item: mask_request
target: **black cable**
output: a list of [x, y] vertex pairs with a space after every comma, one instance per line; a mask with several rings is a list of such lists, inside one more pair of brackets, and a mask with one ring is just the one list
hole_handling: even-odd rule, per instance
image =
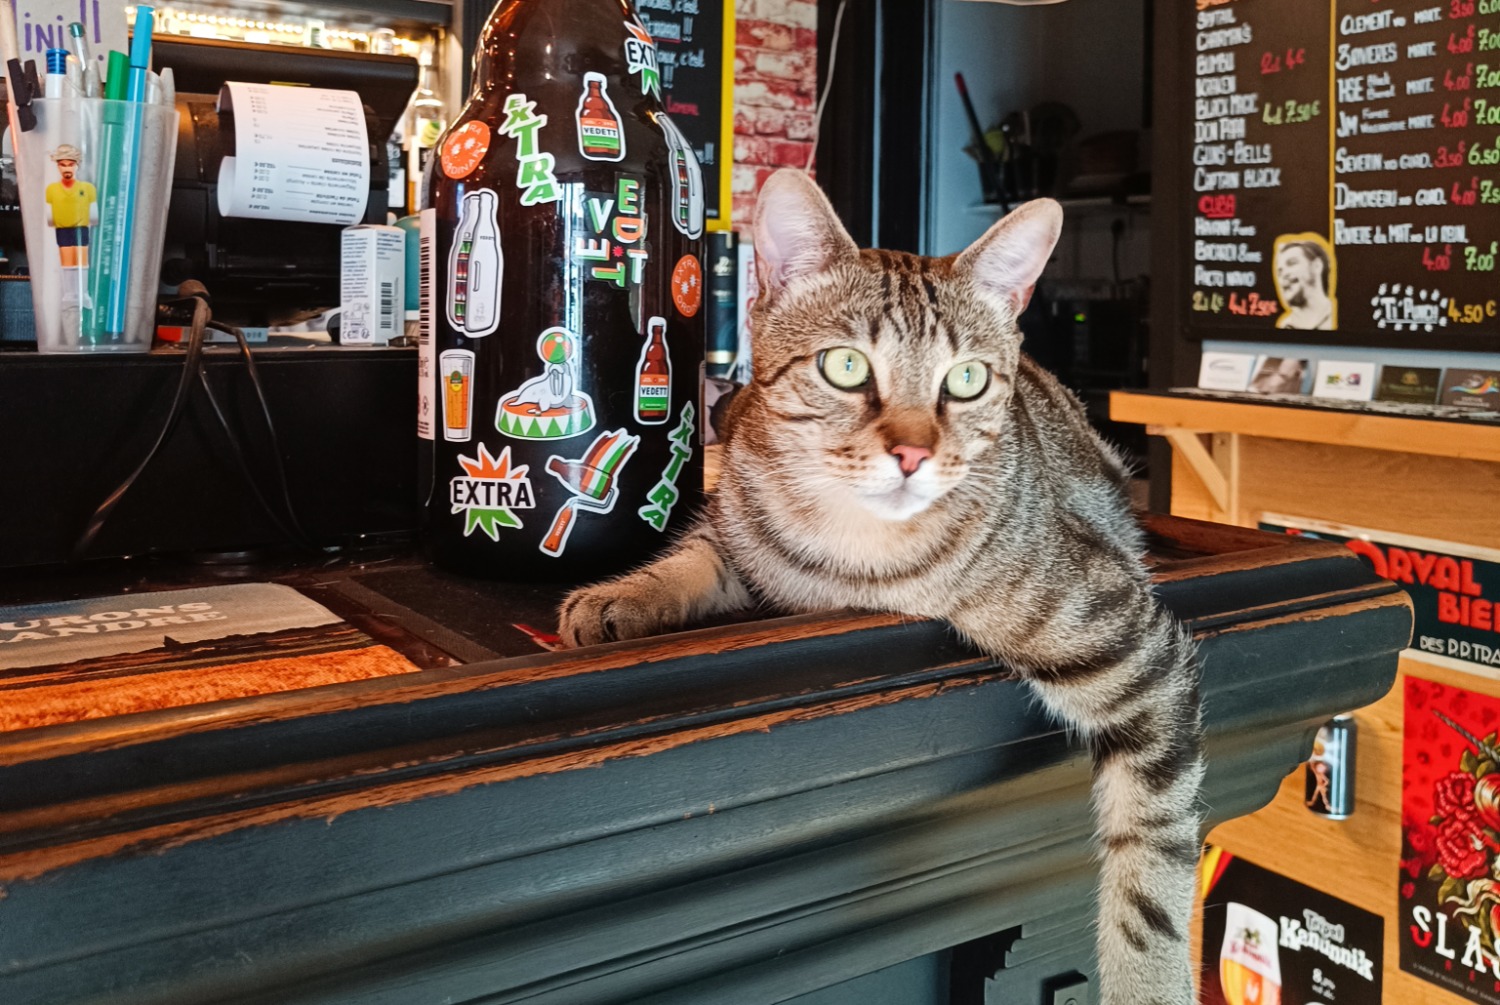
[[73, 548], [71, 558], [75, 561], [81, 560], [87, 550], [93, 543], [109, 516], [153, 459], [175, 426], [181, 414], [193, 376], [200, 369], [205, 326], [209, 315], [207, 303], [200, 297], [194, 297], [193, 318], [182, 373], [166, 420], [163, 424], [154, 443], [133, 471], [99, 504]]

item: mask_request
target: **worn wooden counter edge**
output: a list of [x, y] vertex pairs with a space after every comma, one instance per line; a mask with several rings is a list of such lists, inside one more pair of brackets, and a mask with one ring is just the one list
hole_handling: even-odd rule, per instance
[[[1092, 877], [1087, 758], [1038, 712], [1024, 687], [934, 623], [854, 614], [775, 619], [569, 653], [546, 654], [276, 696], [11, 734], [0, 742], [0, 1000], [11, 1002], [599, 1002], [773, 1001], [993, 931], [1014, 932], [1010, 958], [1053, 971], [1087, 968]], [[1371, 702], [1388, 690], [1411, 627], [1407, 599], [1342, 548], [1158, 520], [1157, 539], [1200, 554], [1213, 537], [1220, 553], [1158, 566], [1162, 597], [1201, 637], [1211, 764], [1205, 796], [1214, 820], [1246, 812], [1267, 801], [1326, 716]]]

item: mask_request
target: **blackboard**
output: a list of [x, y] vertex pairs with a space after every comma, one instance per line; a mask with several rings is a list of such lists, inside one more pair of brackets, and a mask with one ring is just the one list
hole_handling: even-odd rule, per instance
[[1158, 190], [1178, 231], [1179, 274], [1170, 285], [1188, 331], [1202, 337], [1493, 350], [1500, 335], [1500, 283], [1495, 269], [1500, 245], [1500, 0], [1388, 0], [1182, 0], [1170, 7], [1182, 44], [1172, 50], [1183, 86], [1159, 124], [1178, 131], [1176, 184]]
[[636, 12], [656, 43], [665, 108], [699, 157], [704, 182], [706, 226], [712, 230], [728, 229], [730, 212], [730, 168], [732, 160], [732, 102], [735, 31], [733, 0], [635, 0]]

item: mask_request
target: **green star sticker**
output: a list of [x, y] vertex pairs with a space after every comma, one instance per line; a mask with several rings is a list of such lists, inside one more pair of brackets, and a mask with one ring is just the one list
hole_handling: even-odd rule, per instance
[[508, 509], [501, 508], [497, 509], [470, 509], [466, 511], [465, 536], [470, 536], [476, 527], [481, 530], [492, 540], [498, 542], [500, 528], [515, 529], [522, 527], [520, 520]]

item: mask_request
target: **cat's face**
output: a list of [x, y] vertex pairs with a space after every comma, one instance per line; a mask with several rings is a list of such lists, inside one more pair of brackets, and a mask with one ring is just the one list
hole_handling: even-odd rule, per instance
[[1055, 242], [1061, 213], [1051, 203], [1037, 203], [1018, 210], [960, 256], [939, 260], [882, 251], [857, 251], [817, 189], [799, 172], [781, 172], [767, 183], [757, 210], [756, 247], [762, 289], [752, 320], [756, 392], [734, 435], [754, 438], [757, 453], [794, 467], [798, 488], [833, 511], [860, 512], [892, 522], [917, 516], [970, 476], [976, 463], [995, 447], [1004, 427], [1021, 338], [1014, 322]]

